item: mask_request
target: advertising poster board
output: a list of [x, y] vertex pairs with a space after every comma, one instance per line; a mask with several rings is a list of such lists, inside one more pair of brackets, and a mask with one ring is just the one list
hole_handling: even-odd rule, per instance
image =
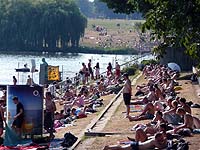
[[7, 88], [7, 122], [9, 126], [11, 125], [14, 120], [15, 119], [13, 119], [16, 114], [16, 106], [13, 102], [12, 98], [15, 96], [17, 96], [20, 102], [23, 104], [24, 108], [24, 112], [25, 112], [24, 116], [23, 131], [22, 129], [23, 134], [40, 135], [42, 135], [43, 125], [43, 88], [40, 86], [34, 86], [34, 87], [26, 85], [18, 85], [16, 86], [12, 85], [8, 85]]
[[60, 80], [59, 67], [60, 66], [48, 66], [48, 81], [56, 81]]

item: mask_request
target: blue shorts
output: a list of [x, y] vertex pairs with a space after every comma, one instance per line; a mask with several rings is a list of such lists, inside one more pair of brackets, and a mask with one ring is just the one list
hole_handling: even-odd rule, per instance
[[132, 142], [131, 145], [132, 150], [139, 150], [139, 143], [137, 142]]
[[154, 117], [154, 115], [149, 113], [146, 113], [145, 116], [147, 119], [153, 119]]

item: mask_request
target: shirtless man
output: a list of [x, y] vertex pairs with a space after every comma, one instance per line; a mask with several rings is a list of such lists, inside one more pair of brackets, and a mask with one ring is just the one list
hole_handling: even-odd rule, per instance
[[200, 129], [200, 120], [196, 117], [192, 116], [191, 114], [187, 113], [186, 112], [184, 109], [185, 108], [179, 107], [176, 112], [177, 114], [184, 117], [184, 122], [183, 124], [178, 126], [174, 129], [174, 133], [178, 133], [176, 132], [181, 129], [188, 128], [191, 130], [195, 129], [197, 129], [195, 128]]
[[131, 102], [132, 105], [139, 105], [146, 104], [148, 102], [154, 102], [156, 99], [155, 90], [153, 86], [151, 86], [150, 85], [148, 94], [144, 97], [140, 99], [139, 97], [136, 101]]
[[180, 97], [179, 102], [182, 108], [184, 108], [184, 109], [187, 113], [191, 114], [191, 109], [189, 105], [187, 104], [186, 103], [186, 99], [185, 98], [181, 98]]
[[141, 114], [138, 116], [133, 116], [135, 117], [131, 116], [128, 116], [130, 122], [131, 121], [136, 121], [148, 119], [153, 119], [154, 117], [155, 109], [153, 104], [152, 103], [148, 103], [145, 107]]
[[124, 102], [126, 106], [126, 117], [128, 117], [130, 112], [130, 103], [132, 92], [131, 82], [129, 78], [127, 73], [126, 72], [123, 76], [125, 80], [125, 84], [122, 93], [123, 91], [123, 96]]
[[133, 150], [135, 149], [140, 150], [155, 149], [153, 148], [163, 149], [167, 147], [167, 140], [164, 135], [163, 133], [157, 133], [155, 136], [155, 138], [148, 140], [144, 142], [132, 142], [131, 144], [122, 146], [123, 145], [116, 145], [106, 146], [105, 145], [104, 150]]

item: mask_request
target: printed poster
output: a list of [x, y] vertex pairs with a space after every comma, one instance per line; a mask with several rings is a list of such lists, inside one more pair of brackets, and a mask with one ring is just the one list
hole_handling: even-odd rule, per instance
[[10, 127], [11, 125], [14, 120], [15, 119], [13, 119], [16, 114], [16, 106], [13, 102], [12, 98], [15, 96], [17, 96], [20, 102], [23, 104], [24, 108], [24, 114], [25, 116], [23, 126], [23, 131], [21, 131], [25, 134], [40, 135], [42, 135], [43, 127], [43, 88], [39, 86], [35, 86], [33, 87], [26, 85], [16, 85], [18, 86], [12, 85], [8, 85], [7, 88], [7, 122]]
[[56, 81], [60, 80], [59, 67], [60, 66], [48, 66], [48, 80], [51, 81]]

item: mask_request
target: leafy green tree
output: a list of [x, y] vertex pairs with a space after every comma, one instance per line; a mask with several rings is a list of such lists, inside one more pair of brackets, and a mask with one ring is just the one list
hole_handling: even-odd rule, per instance
[[4, 49], [21, 50], [42, 50], [53, 51], [58, 49], [61, 50], [65, 50], [70, 47], [78, 47], [79, 43], [80, 37], [84, 35], [84, 31], [87, 24], [87, 20], [80, 12], [77, 6], [74, 1], [70, 0], [15, 0], [0, 0], [0, 48], [6, 50]]
[[116, 1], [108, 0], [100, 0], [103, 2], [107, 3], [108, 7], [112, 9], [116, 12], [132, 13], [138, 10], [143, 13], [144, 18], [145, 17], [146, 21], [143, 26], [143, 31], [147, 30], [151, 30], [153, 39], [159, 39], [160, 45], [153, 50], [160, 56], [164, 54], [167, 47], [182, 48], [187, 54], [200, 61], [200, 30], [199, 26], [200, 22], [200, 0], [170, 0], [172, 1], [166, 0], [114, 0]]

